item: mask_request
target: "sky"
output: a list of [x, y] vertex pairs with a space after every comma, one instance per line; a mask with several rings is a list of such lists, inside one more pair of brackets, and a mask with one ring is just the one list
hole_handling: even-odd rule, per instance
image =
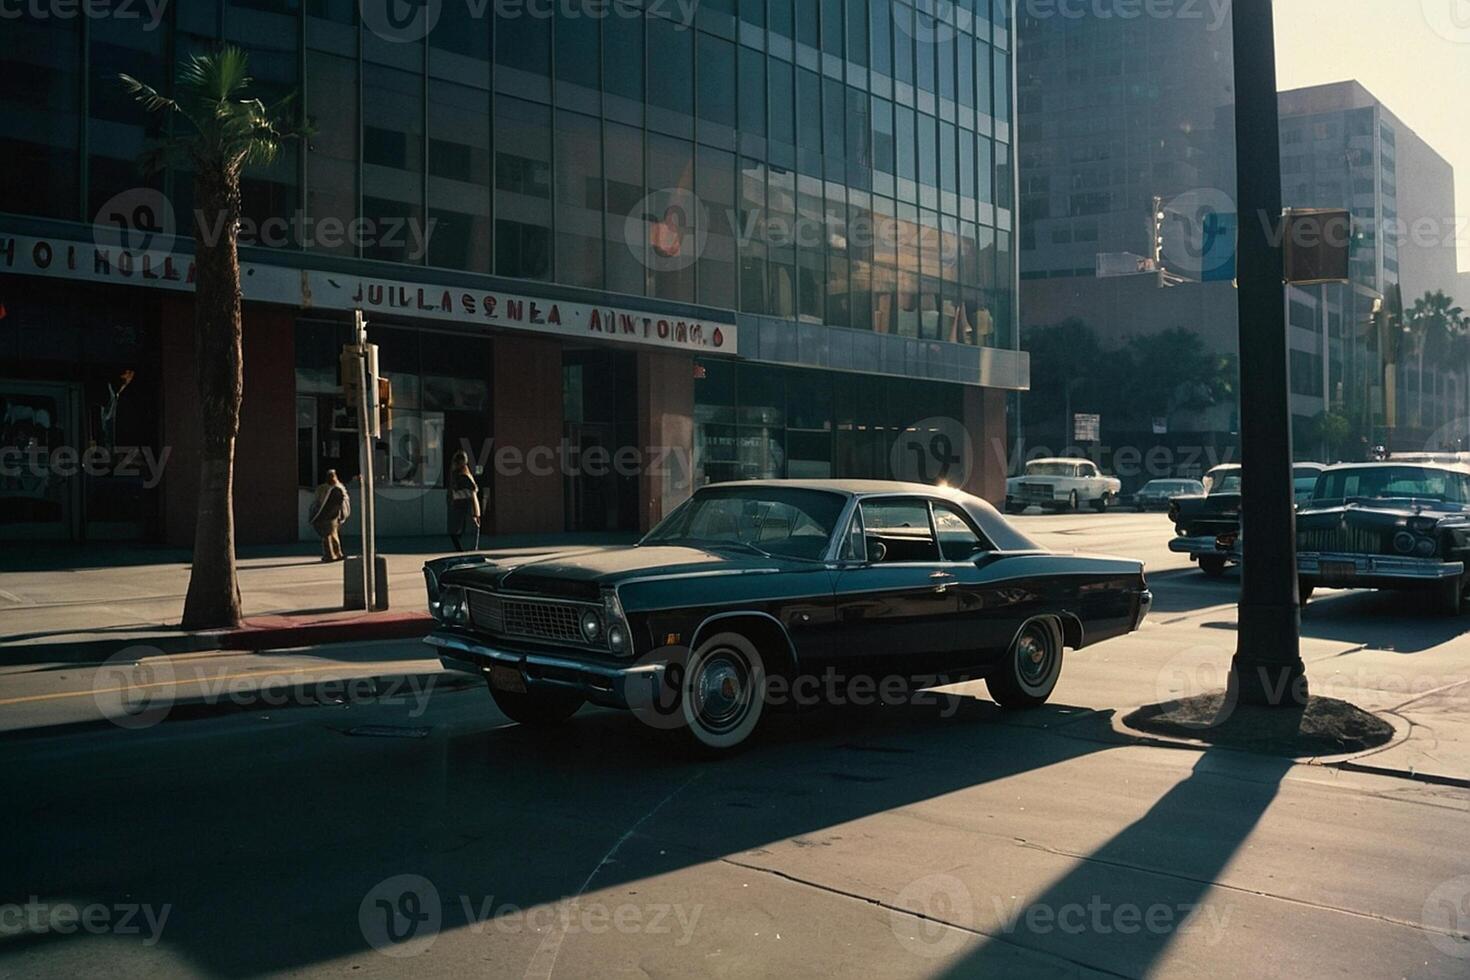
[[1351, 79], [1359, 81], [1455, 168], [1459, 233], [1458, 259], [1460, 271], [1470, 271], [1470, 0], [1275, 0], [1279, 89], [1288, 89]]

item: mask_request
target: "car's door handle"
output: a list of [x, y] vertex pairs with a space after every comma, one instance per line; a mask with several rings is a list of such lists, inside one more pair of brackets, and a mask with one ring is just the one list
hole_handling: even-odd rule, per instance
[[936, 571], [929, 576], [930, 581], [935, 583], [935, 591], [941, 593], [946, 592], [949, 587], [957, 581], [956, 576], [948, 572], [942, 571]]

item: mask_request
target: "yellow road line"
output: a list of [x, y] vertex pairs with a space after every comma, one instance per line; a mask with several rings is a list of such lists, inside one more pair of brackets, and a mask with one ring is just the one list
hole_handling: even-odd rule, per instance
[[[149, 683], [116, 687], [25, 696], [0, 700], [0, 706], [47, 701], [164, 687], [176, 687], [191, 683], [218, 682], [254, 677], [284, 677], [284, 673], [273, 674], [267, 671], [254, 671], [241, 673]], [[336, 664], [317, 667], [294, 669], [289, 673], [294, 675], [301, 674], [322, 673], [341, 669]], [[363, 676], [376, 676], [371, 674]]]

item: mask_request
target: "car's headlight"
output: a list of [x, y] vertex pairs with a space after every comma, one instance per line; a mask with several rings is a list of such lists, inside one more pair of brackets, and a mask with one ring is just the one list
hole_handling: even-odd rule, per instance
[[439, 621], [446, 624], [463, 624], [468, 622], [468, 611], [466, 595], [462, 588], [450, 587], [443, 590], [437, 603], [431, 603], [431, 610]]
[[603, 616], [606, 627], [606, 640], [608, 648], [614, 655], [622, 655], [630, 653], [633, 645], [629, 626], [619, 598], [615, 590], [609, 588], [603, 592]]
[[596, 644], [601, 640], [603, 633], [603, 619], [597, 610], [587, 609], [580, 618], [580, 630], [585, 640], [590, 644]]

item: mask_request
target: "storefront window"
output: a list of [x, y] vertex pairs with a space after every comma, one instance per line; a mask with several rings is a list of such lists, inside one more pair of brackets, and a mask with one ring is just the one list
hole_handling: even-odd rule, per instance
[[[450, 456], [463, 449], [477, 462], [484, 456], [491, 430], [490, 407], [491, 344], [483, 338], [398, 327], [372, 326], [368, 338], [379, 347], [379, 371], [391, 382], [393, 403], [391, 425], [376, 446], [375, 472], [380, 488], [442, 489]], [[335, 469], [345, 481], [359, 474], [357, 423], [342, 400], [338, 358], [351, 333], [346, 322], [301, 321], [297, 328], [298, 485], [308, 489], [317, 485], [328, 469]]]
[[894, 479], [890, 463], [894, 443], [917, 422], [933, 418], [962, 418], [964, 390], [958, 385], [772, 367], [716, 361], [700, 361], [695, 388], [695, 485], [743, 479], [802, 478]]

